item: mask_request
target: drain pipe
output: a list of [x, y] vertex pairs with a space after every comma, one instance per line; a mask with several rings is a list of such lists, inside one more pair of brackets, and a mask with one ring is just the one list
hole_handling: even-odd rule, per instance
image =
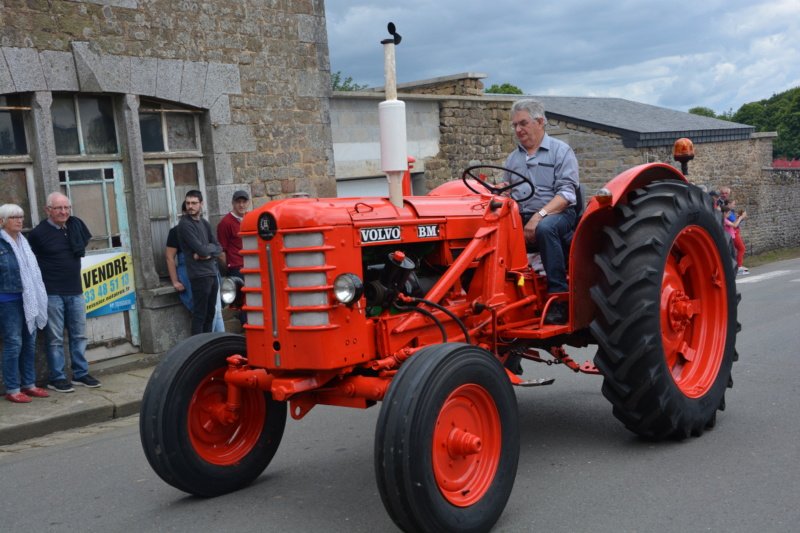
[[388, 30], [392, 38], [381, 41], [384, 46], [384, 63], [386, 100], [379, 105], [380, 142], [381, 152], [381, 170], [386, 173], [389, 183], [389, 200], [397, 208], [403, 207], [403, 178], [408, 169], [405, 106], [404, 102], [397, 100], [396, 77], [395, 48], [401, 41], [401, 37], [395, 30], [395, 26], [391, 21], [388, 25]]

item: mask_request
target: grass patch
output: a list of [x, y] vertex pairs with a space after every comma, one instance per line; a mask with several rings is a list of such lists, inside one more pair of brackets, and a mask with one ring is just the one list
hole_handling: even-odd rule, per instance
[[744, 263], [749, 267], [755, 267], [774, 262], [779, 261], [797, 258], [800, 257], [800, 247], [795, 248], [785, 248], [771, 251], [761, 254], [753, 256], [745, 256]]

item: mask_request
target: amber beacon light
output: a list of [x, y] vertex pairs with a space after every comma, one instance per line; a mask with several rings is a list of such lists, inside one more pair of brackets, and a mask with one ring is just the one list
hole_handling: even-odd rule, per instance
[[681, 138], [674, 143], [673, 152], [673, 159], [681, 163], [681, 170], [684, 176], [688, 176], [688, 162], [694, 158], [693, 142], [687, 138]]

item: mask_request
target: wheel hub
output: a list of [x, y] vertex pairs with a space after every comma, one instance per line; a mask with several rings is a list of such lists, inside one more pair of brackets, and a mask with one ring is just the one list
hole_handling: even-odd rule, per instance
[[225, 367], [216, 370], [207, 376], [196, 388], [189, 406], [188, 421], [189, 437], [196, 453], [206, 461], [213, 464], [222, 465], [234, 464], [249, 453], [261, 434], [266, 416], [266, 403], [262, 392], [254, 390], [243, 391], [241, 401], [241, 414], [227, 411], [228, 387], [224, 379]]
[[724, 353], [727, 316], [727, 299], [721, 258], [716, 253], [716, 246], [708, 233], [691, 226], [681, 231], [673, 244], [665, 265], [661, 291], [661, 319], [662, 341], [667, 365], [676, 384], [684, 395], [694, 398], [702, 396], [714, 382]]
[[683, 332], [690, 323], [693, 317], [699, 313], [701, 307], [696, 300], [691, 300], [682, 290], [676, 290], [671, 296], [669, 302], [669, 309], [670, 325], [675, 332], [679, 333]]
[[447, 449], [450, 456], [455, 459], [459, 457], [476, 454], [480, 452], [482, 447], [482, 441], [479, 437], [462, 428], [453, 428], [447, 440]]
[[433, 472], [440, 490], [444, 497], [454, 505], [462, 507], [471, 505], [480, 499], [490, 487], [499, 461], [501, 445], [501, 431], [499, 414], [492, 398], [484, 388], [474, 384], [468, 384], [455, 389], [445, 401], [440, 412], [434, 429], [432, 454]]

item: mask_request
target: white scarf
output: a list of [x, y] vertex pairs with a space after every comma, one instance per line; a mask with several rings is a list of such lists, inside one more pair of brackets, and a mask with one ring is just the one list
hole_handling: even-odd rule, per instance
[[0, 237], [11, 245], [18, 263], [23, 287], [23, 305], [25, 318], [29, 333], [33, 334], [36, 328], [43, 329], [47, 322], [48, 299], [37, 261], [26, 239], [20, 234], [17, 242], [4, 230], [0, 230]]

